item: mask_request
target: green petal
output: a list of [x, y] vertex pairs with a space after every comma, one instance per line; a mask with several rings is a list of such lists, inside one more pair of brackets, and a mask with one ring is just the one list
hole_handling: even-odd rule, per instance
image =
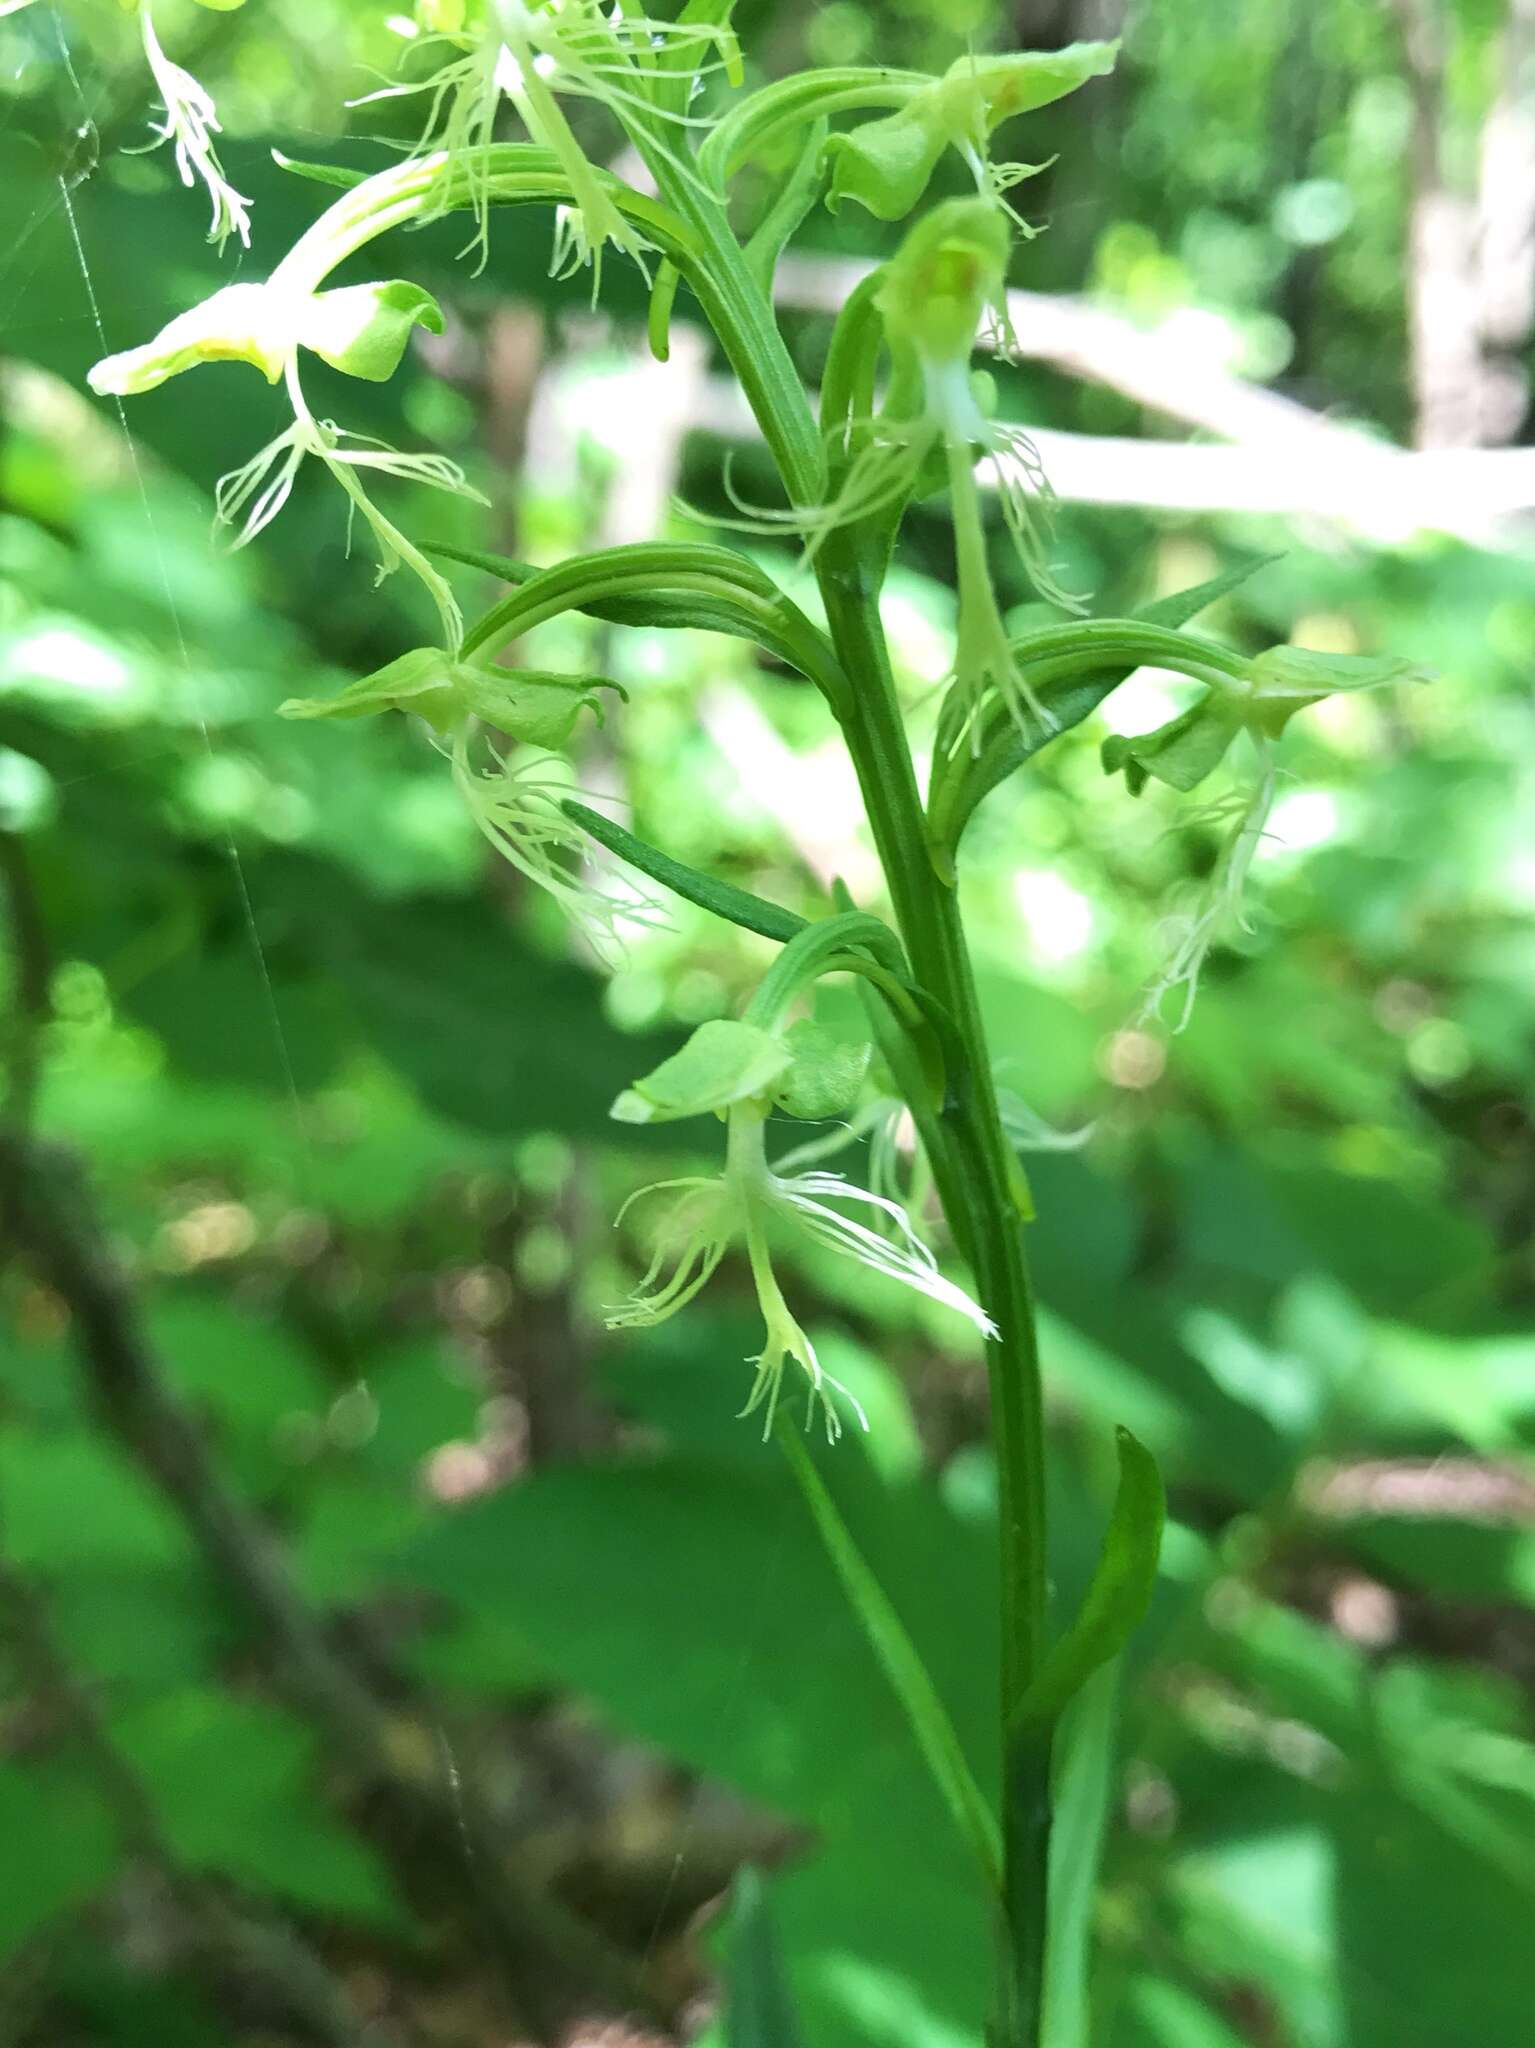
[[1120, 49], [1117, 41], [1077, 42], [1057, 52], [1032, 52], [959, 58], [950, 68], [938, 89], [944, 101], [946, 124], [956, 142], [968, 138], [979, 119], [986, 135], [1008, 118], [1034, 110], [1070, 94], [1092, 78], [1112, 72]]
[[341, 288], [316, 294], [304, 307], [298, 323], [298, 341], [336, 368], [354, 377], [380, 382], [387, 380], [398, 366], [417, 324], [439, 334], [443, 331], [443, 314], [431, 294], [408, 281], [396, 280]]
[[464, 715], [452, 662], [440, 648], [414, 650], [350, 685], [334, 697], [322, 699], [289, 699], [278, 707], [280, 716], [297, 719], [366, 717], [394, 709], [415, 711], [440, 730], [449, 731]]
[[1295, 712], [1330, 695], [1378, 687], [1402, 681], [1427, 679], [1427, 672], [1405, 658], [1390, 656], [1361, 656], [1323, 653], [1286, 645], [1269, 650], [1253, 659], [1249, 671], [1256, 699], [1252, 714], [1256, 724], [1275, 737]]
[[1108, 774], [1123, 769], [1131, 794], [1139, 794], [1151, 776], [1183, 792], [1192, 789], [1217, 766], [1244, 723], [1242, 708], [1236, 701], [1213, 693], [1162, 727], [1140, 737], [1112, 736], [1104, 741], [1101, 752], [1102, 765]]
[[899, 112], [829, 138], [825, 148], [832, 172], [826, 205], [835, 211], [845, 197], [855, 199], [880, 220], [893, 221], [910, 213], [921, 199], [949, 137], [942, 123], [942, 111], [935, 99], [924, 92]]

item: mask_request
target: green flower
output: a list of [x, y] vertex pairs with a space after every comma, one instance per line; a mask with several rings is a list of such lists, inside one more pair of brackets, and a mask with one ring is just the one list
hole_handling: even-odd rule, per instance
[[403, 279], [320, 291], [293, 288], [281, 266], [265, 284], [229, 285], [170, 322], [150, 343], [103, 359], [88, 372], [91, 388], [99, 394], [137, 395], [203, 363], [226, 360], [250, 361], [272, 382], [285, 382], [294, 420], [249, 460], [219, 480], [215, 499], [218, 522], [238, 529], [234, 546], [247, 544], [283, 509], [306, 457], [316, 457], [341, 487], [370, 530], [379, 550], [381, 577], [405, 562], [431, 593], [450, 643], [457, 641], [463, 623], [448, 582], [376, 505], [361, 480], [368, 471], [426, 484], [485, 503], [454, 462], [434, 453], [408, 454], [313, 416], [299, 377], [299, 352], [305, 348], [348, 375], [381, 382], [394, 373], [417, 325], [441, 333], [443, 317], [432, 295]]
[[[834, 1172], [774, 1170], [766, 1156], [765, 1129], [769, 1107], [794, 1091], [796, 1063], [826, 1064], [827, 1050], [821, 1039], [770, 1032], [748, 1023], [723, 1020], [700, 1027], [680, 1052], [618, 1097], [613, 1114], [625, 1121], [669, 1120], [711, 1112], [724, 1115], [727, 1126], [726, 1164], [720, 1176], [693, 1176], [658, 1183], [630, 1198], [618, 1221], [637, 1201], [666, 1197], [651, 1263], [629, 1299], [609, 1312], [610, 1328], [646, 1327], [665, 1320], [696, 1298], [735, 1244], [745, 1249], [765, 1327], [743, 1415], [765, 1408], [765, 1435], [771, 1427], [786, 1365], [796, 1364], [810, 1383], [810, 1419], [820, 1401], [830, 1442], [842, 1432], [831, 1394], [840, 1394], [864, 1429], [868, 1421], [849, 1391], [824, 1371], [810, 1340], [788, 1308], [773, 1266], [770, 1236], [784, 1227], [822, 1247], [839, 1253], [962, 1314], [986, 1336], [996, 1334], [988, 1316], [964, 1291], [944, 1276], [899, 1201], [857, 1187]], [[842, 1213], [848, 1206], [865, 1210], [872, 1221]], [[847, 1074], [837, 1100], [847, 1101]]]
[[914, 225], [887, 267], [874, 303], [883, 320], [895, 367], [887, 409], [873, 420], [856, 422], [855, 452], [839, 488], [825, 504], [781, 513], [751, 511], [736, 523], [753, 531], [788, 526], [805, 535], [810, 556], [834, 529], [895, 510], [926, 488], [935, 464], [950, 488], [956, 542], [958, 627], [954, 680], [968, 709], [958, 733], [974, 732], [983, 703], [995, 694], [1020, 721], [1026, 711], [1048, 728], [1054, 725], [1015, 660], [992, 581], [976, 462], [988, 468], [1007, 530], [1041, 596], [1069, 611], [1083, 611], [1083, 601], [1063, 590], [1050, 571], [1045, 548], [1054, 501], [1033, 444], [1022, 430], [991, 418], [991, 380], [971, 373], [970, 358], [978, 328], [987, 316], [1006, 328], [1004, 280], [1010, 239], [1005, 219], [989, 200], [970, 198], [942, 202]]
[[[411, 651], [328, 699], [287, 699], [279, 714], [294, 719], [357, 718], [395, 709], [420, 715], [451, 767], [455, 784], [478, 829], [495, 850], [531, 882], [552, 896], [600, 955], [618, 950], [620, 923], [654, 921], [655, 905], [631, 888], [598, 888], [582, 872], [591, 847], [587, 836], [563, 808], [573, 789], [555, 751], [567, 742], [583, 709], [601, 715], [600, 688], [617, 688], [601, 679], [501, 667], [490, 661], [456, 658], [435, 647]], [[483, 739], [486, 727], [538, 753], [514, 763], [491, 750]]]
[[1424, 670], [1400, 657], [1328, 655], [1284, 645], [1248, 661], [1245, 678], [1210, 688], [1205, 697], [1158, 729], [1140, 736], [1113, 735], [1102, 743], [1101, 758], [1106, 773], [1123, 772], [1129, 792], [1138, 796], [1152, 778], [1183, 793], [1192, 790], [1220, 765], [1233, 745], [1245, 736], [1255, 759], [1255, 772], [1230, 793], [1192, 814], [1195, 821], [1224, 828], [1215, 864], [1191, 910], [1166, 922], [1170, 943], [1167, 959], [1146, 992], [1141, 1021], [1159, 1016], [1167, 995], [1181, 988], [1184, 998], [1177, 1031], [1189, 1022], [1204, 962], [1212, 945], [1233, 920], [1240, 921], [1241, 896], [1272, 805], [1277, 779], [1274, 744], [1296, 712], [1329, 696], [1427, 677]]
[[583, 708], [602, 714], [598, 688], [618, 688], [604, 680], [502, 666], [489, 659], [462, 659], [435, 647], [412, 650], [328, 699], [289, 699], [278, 708], [281, 716], [298, 719], [365, 717], [390, 708], [420, 715], [439, 736], [451, 737], [476, 718], [510, 738], [550, 750], [561, 748], [569, 739]]
[[370, 381], [386, 381], [398, 367], [415, 326], [442, 333], [442, 312], [429, 292], [405, 280], [380, 282], [309, 293], [286, 291], [279, 272], [270, 282], [228, 285], [173, 320], [148, 344], [105, 358], [92, 367], [87, 380], [98, 395], [137, 395], [154, 389], [172, 377], [206, 362], [237, 360], [253, 363], [273, 385], [282, 378], [302, 346], [344, 373]]
[[561, 277], [590, 264], [597, 296], [603, 254], [610, 245], [632, 258], [648, 279], [649, 243], [615, 204], [603, 174], [590, 162], [560, 104], [562, 97], [594, 102], [619, 115], [643, 114], [652, 132], [651, 146], [682, 176], [697, 181], [690, 157], [661, 138], [661, 130], [706, 125], [675, 109], [657, 89], [659, 57], [687, 62], [696, 77], [721, 67], [739, 84], [741, 63], [729, 27], [697, 20], [663, 21], [621, 7], [604, 8], [590, 0], [489, 0], [475, 21], [460, 20], [425, 41], [453, 53], [423, 80], [385, 88], [362, 101], [427, 94], [430, 108], [417, 153], [440, 150], [479, 178], [473, 198], [481, 268], [488, 253], [489, 190], [479, 166], [503, 101], [511, 105], [531, 141], [552, 151], [570, 188], [571, 200], [559, 213], [551, 273]]
[[850, 196], [884, 221], [903, 218], [918, 204], [944, 151], [952, 146], [973, 170], [981, 191], [995, 198], [1041, 166], [990, 166], [988, 153], [991, 134], [1004, 121], [1067, 95], [1091, 78], [1113, 70], [1118, 43], [1083, 42], [1057, 52], [961, 57], [942, 78], [919, 90], [897, 112], [829, 138], [827, 149], [832, 172], [828, 203], [834, 208]]

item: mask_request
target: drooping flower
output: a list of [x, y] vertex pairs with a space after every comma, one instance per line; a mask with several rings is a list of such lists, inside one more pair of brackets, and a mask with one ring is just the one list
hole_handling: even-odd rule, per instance
[[[745, 1023], [717, 1021], [699, 1028], [680, 1052], [620, 1097], [613, 1110], [620, 1120], [651, 1122], [716, 1111], [727, 1120], [726, 1163], [722, 1174], [661, 1182], [636, 1194], [624, 1208], [652, 1197], [666, 1197], [650, 1265], [629, 1298], [608, 1313], [612, 1328], [647, 1327], [667, 1319], [699, 1295], [733, 1245], [744, 1249], [764, 1321], [763, 1346], [748, 1361], [755, 1369], [742, 1414], [765, 1410], [765, 1434], [770, 1431], [787, 1365], [797, 1365], [810, 1383], [809, 1422], [819, 1401], [829, 1442], [842, 1433], [832, 1395], [840, 1395], [864, 1429], [868, 1421], [852, 1393], [825, 1371], [807, 1334], [788, 1307], [773, 1265], [771, 1236], [784, 1227], [822, 1248], [837, 1252], [963, 1315], [986, 1336], [995, 1332], [984, 1310], [942, 1272], [899, 1201], [857, 1187], [838, 1174], [816, 1171], [783, 1172], [768, 1163], [765, 1137], [768, 1109], [792, 1090], [795, 1053], [788, 1036]], [[861, 1208], [870, 1220], [844, 1212]]]
[[917, 89], [899, 110], [831, 137], [826, 147], [833, 174], [827, 202], [834, 207], [845, 197], [855, 199], [884, 221], [904, 218], [920, 200], [944, 151], [952, 147], [970, 167], [981, 194], [1004, 204], [1006, 191], [1044, 166], [1017, 164], [994, 165], [990, 160], [990, 136], [1004, 121], [1055, 101], [1113, 68], [1119, 45], [1111, 42], [1081, 42], [1055, 52], [962, 56], [943, 77]]
[[[504, 668], [489, 660], [453, 658], [437, 647], [411, 651], [328, 699], [287, 700], [279, 714], [296, 719], [363, 717], [394, 709], [419, 715], [451, 768], [455, 786], [481, 835], [526, 879], [550, 895], [599, 955], [616, 952], [620, 924], [653, 921], [657, 907], [631, 885], [599, 887], [583, 872], [591, 842], [563, 806], [574, 790], [558, 750], [569, 740], [582, 710], [600, 711], [602, 679]], [[497, 752], [486, 737], [489, 728], [525, 750], [515, 761]]]
[[1107, 773], [1123, 772], [1130, 792], [1138, 796], [1152, 778], [1184, 793], [1193, 789], [1220, 765], [1236, 741], [1248, 741], [1254, 768], [1230, 792], [1195, 811], [1189, 821], [1221, 827], [1222, 837], [1216, 860], [1190, 908], [1164, 921], [1169, 954], [1146, 990], [1139, 1021], [1145, 1023], [1159, 1016], [1167, 996], [1181, 989], [1184, 1000], [1175, 1030], [1182, 1031], [1190, 1019], [1204, 963], [1212, 946], [1240, 915], [1244, 888], [1272, 806], [1278, 775], [1276, 744], [1294, 713], [1331, 695], [1424, 678], [1427, 672], [1401, 657], [1330, 655], [1283, 645], [1252, 658], [1243, 677], [1217, 678], [1203, 698], [1161, 727], [1140, 736], [1113, 735], [1102, 744], [1102, 762]]
[[415, 327], [442, 332], [442, 315], [432, 295], [408, 281], [396, 280], [317, 291], [290, 284], [281, 266], [267, 282], [226, 286], [170, 322], [148, 344], [106, 357], [91, 368], [88, 381], [97, 394], [136, 395], [204, 362], [238, 360], [254, 364], [271, 383], [284, 382], [294, 420], [246, 462], [220, 478], [215, 498], [218, 521], [235, 530], [235, 547], [249, 542], [282, 511], [306, 458], [315, 457], [346, 493], [353, 513], [361, 515], [378, 545], [381, 577], [406, 563], [433, 597], [450, 644], [457, 641], [463, 624], [448, 582], [379, 508], [361, 480], [368, 472], [421, 483], [484, 503], [456, 463], [436, 453], [407, 453], [313, 415], [299, 376], [299, 351], [305, 348], [346, 374], [376, 383], [387, 380], [399, 365]]

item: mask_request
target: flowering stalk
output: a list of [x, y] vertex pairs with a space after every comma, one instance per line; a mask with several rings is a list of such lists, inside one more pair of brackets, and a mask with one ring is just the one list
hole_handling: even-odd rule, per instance
[[[1137, 793], [1151, 777], [1190, 790], [1242, 739], [1261, 762], [1216, 869], [1214, 893], [1176, 945], [1162, 988], [1191, 987], [1259, 845], [1280, 734], [1293, 712], [1327, 693], [1396, 679], [1404, 667], [1274, 650], [1251, 661], [1178, 630], [1209, 591], [1154, 620], [1078, 620], [1012, 639], [994, 586], [976, 466], [992, 468], [1006, 531], [1040, 594], [1078, 611], [1048, 570], [1049, 494], [1023, 431], [999, 422], [991, 383], [971, 374], [971, 349], [986, 318], [1006, 336], [1006, 270], [1022, 225], [1006, 196], [1032, 168], [993, 160], [994, 130], [1110, 68], [1113, 45], [962, 60], [941, 77], [850, 68], [776, 82], [707, 127], [690, 109], [705, 73], [740, 83], [726, 0], [692, 0], [676, 22], [586, 0], [486, 0], [436, 43], [449, 53], [432, 78], [390, 90], [432, 93], [421, 151], [341, 195], [263, 284], [233, 286], [91, 373], [97, 391], [138, 392], [209, 359], [242, 359], [287, 391], [293, 424], [220, 486], [219, 513], [248, 539], [275, 517], [307, 459], [329, 471], [372, 533], [384, 568], [408, 566], [434, 597], [445, 644], [414, 650], [331, 700], [285, 705], [287, 715], [344, 717], [398, 709], [421, 719], [485, 838], [600, 942], [614, 941], [622, 911], [580, 873], [589, 838], [657, 881], [783, 947], [741, 1019], [713, 1021], [613, 1104], [625, 1123], [717, 1118], [725, 1125], [720, 1169], [655, 1184], [630, 1201], [651, 1224], [649, 1266], [609, 1319], [617, 1329], [652, 1325], [684, 1310], [734, 1254], [752, 1283], [764, 1325], [741, 1408], [781, 1436], [795, 1390], [832, 1440], [864, 1411], [824, 1369], [779, 1277], [781, 1248], [798, 1240], [838, 1254], [966, 1319], [985, 1342], [998, 1479], [1001, 1615], [999, 1830], [917, 1657], [796, 1439], [789, 1454], [816, 1525], [988, 1886], [999, 1931], [991, 2048], [1039, 2048], [1049, 1914], [1051, 1733], [1072, 1693], [1127, 1640], [1150, 1596], [1163, 1508], [1154, 1466], [1121, 1432], [1121, 1484], [1101, 1564], [1080, 1615], [1064, 1630], [1050, 1626], [1041, 1371], [1023, 1228], [1033, 1211], [1014, 1142], [1042, 1134], [995, 1086], [958, 899], [955, 855], [975, 804], [1147, 660], [1182, 670], [1206, 695], [1161, 732], [1107, 746], [1104, 763]], [[467, 208], [483, 246], [490, 205], [537, 200], [559, 208], [556, 267], [590, 263], [595, 291], [610, 247], [656, 275], [657, 337], [677, 278], [689, 285], [743, 388], [777, 468], [787, 510], [750, 521], [802, 534], [825, 609], [824, 633], [739, 554], [676, 544], [611, 549], [539, 573], [504, 564], [513, 591], [465, 632], [445, 575], [372, 501], [368, 472], [467, 491], [457, 467], [432, 454], [401, 455], [313, 417], [301, 387], [301, 350], [367, 379], [391, 375], [417, 327], [441, 324], [434, 301], [409, 283], [324, 288], [336, 266], [389, 229]], [[560, 760], [580, 714], [601, 711], [600, 680], [497, 667], [496, 650], [537, 623], [575, 608], [623, 625], [703, 627], [744, 637], [815, 682], [847, 741], [884, 873], [893, 925], [842, 905], [810, 922], [691, 869], [566, 796]], [[881, 221], [910, 214], [949, 149], [970, 169], [976, 194], [923, 212], [838, 319], [817, 424], [772, 309], [770, 266], [802, 203], [856, 201]], [[959, 612], [955, 661], [924, 806], [880, 621], [879, 594], [897, 527], [912, 497], [946, 483], [953, 507]], [[743, 240], [727, 211], [735, 172], [792, 128], [804, 137], [788, 205]], [[777, 1117], [881, 1132], [875, 1187], [865, 1190], [821, 1168], [824, 1140], [769, 1147]], [[603, 107], [655, 181], [652, 199], [590, 162], [563, 107], [571, 99]], [[880, 1063], [867, 1044], [831, 1040], [799, 1011], [821, 975], [859, 976]], [[926, 1241], [921, 1193], [932, 1186], [971, 1286], [949, 1276]], [[891, 1133], [909, 1115], [919, 1156], [902, 1201]], [[504, 104], [529, 139], [492, 140]]]

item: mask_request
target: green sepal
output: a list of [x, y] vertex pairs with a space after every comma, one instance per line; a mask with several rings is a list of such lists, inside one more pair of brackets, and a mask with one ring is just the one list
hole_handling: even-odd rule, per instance
[[1249, 672], [1254, 691], [1249, 720], [1270, 736], [1277, 736], [1294, 713], [1331, 695], [1379, 687], [1408, 680], [1427, 680], [1427, 671], [1405, 658], [1387, 655], [1367, 656], [1323, 653], [1284, 644], [1253, 658]]
[[1093, 78], [1113, 71], [1121, 44], [1115, 41], [1078, 41], [1058, 51], [963, 56], [954, 62], [938, 87], [945, 100], [951, 124], [962, 133], [961, 121], [969, 121], [972, 136], [982, 125], [987, 136], [1005, 120], [1037, 109], [1072, 93]]
[[635, 1124], [671, 1121], [725, 1109], [737, 1102], [765, 1095], [790, 1065], [793, 1055], [783, 1038], [742, 1021], [712, 1020], [698, 1027], [681, 1049], [617, 1097], [609, 1113], [618, 1121]]
[[97, 395], [137, 395], [153, 390], [173, 376], [204, 363], [225, 360], [246, 361], [260, 369], [270, 383], [278, 382], [292, 348], [293, 333], [281, 299], [261, 284], [235, 284], [219, 289], [197, 305], [172, 319], [149, 343], [104, 358], [89, 369], [88, 382]]
[[1126, 1428], [1116, 1430], [1119, 1471], [1117, 1491], [1099, 1560], [1079, 1613], [1068, 1632], [1052, 1647], [1010, 1719], [1009, 1738], [1027, 1737], [1030, 1731], [1051, 1724], [1092, 1673], [1122, 1651], [1149, 1608], [1157, 1573], [1165, 1514], [1165, 1492], [1155, 1459]]
[[1071, 93], [1091, 78], [1113, 70], [1118, 43], [1080, 42], [1058, 52], [961, 57], [944, 76], [918, 91], [894, 113], [831, 137], [826, 146], [832, 174], [826, 204], [835, 211], [844, 197], [852, 197], [883, 221], [901, 219], [920, 202], [944, 149], [950, 145], [973, 157], [983, 156], [992, 131], [1010, 117], [1033, 110]]
[[297, 340], [344, 374], [375, 382], [385, 382], [398, 367], [416, 325], [438, 334], [443, 331], [443, 316], [437, 301], [424, 289], [403, 279], [345, 287], [318, 293], [304, 305], [297, 326]]
[[504, 667], [491, 663], [456, 660], [437, 647], [408, 652], [329, 699], [289, 699], [278, 707], [281, 716], [298, 719], [367, 717], [388, 710], [412, 711], [445, 736], [458, 730], [471, 715], [513, 739], [551, 750], [566, 744], [583, 707], [601, 713], [596, 689], [619, 687], [600, 678]]
[[916, 207], [950, 138], [943, 127], [942, 109], [930, 93], [922, 93], [895, 113], [829, 137], [825, 147], [832, 174], [825, 204], [835, 212], [845, 197], [856, 200], [879, 219], [890, 222], [902, 218]]
[[451, 659], [439, 648], [423, 648], [408, 652], [328, 698], [288, 699], [278, 706], [278, 715], [290, 719], [361, 718], [396, 709], [415, 712], [440, 731], [447, 732], [462, 719]]
[[771, 1099], [787, 1115], [806, 1120], [823, 1120], [843, 1116], [853, 1107], [862, 1088], [872, 1055], [871, 1044], [842, 1040], [809, 1019], [801, 1019], [783, 1035], [793, 1060], [774, 1087]]
[[988, 201], [977, 197], [944, 201], [930, 210], [911, 228], [885, 270], [885, 279], [876, 301], [892, 342], [912, 349], [921, 364], [968, 363], [982, 311], [1001, 302], [1009, 248], [1009, 232], [1005, 215]]
[[1183, 792], [1191, 790], [1218, 765], [1245, 722], [1240, 704], [1212, 693], [1168, 723], [1144, 735], [1106, 737], [1101, 746], [1101, 761], [1106, 774], [1123, 770], [1130, 793], [1138, 796], [1151, 776]]

